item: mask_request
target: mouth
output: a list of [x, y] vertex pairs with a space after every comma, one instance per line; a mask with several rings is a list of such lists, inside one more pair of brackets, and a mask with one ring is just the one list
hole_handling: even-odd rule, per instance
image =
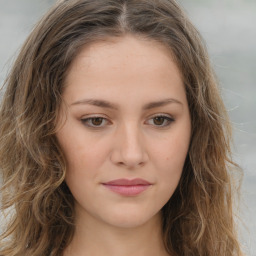
[[142, 179], [135, 179], [131, 180], [127, 179], [116, 179], [118, 180], [113, 180], [106, 183], [102, 183], [102, 185], [103, 185], [111, 191], [119, 194], [125, 196], [135, 196], [140, 194], [151, 186], [152, 186], [152, 183]]

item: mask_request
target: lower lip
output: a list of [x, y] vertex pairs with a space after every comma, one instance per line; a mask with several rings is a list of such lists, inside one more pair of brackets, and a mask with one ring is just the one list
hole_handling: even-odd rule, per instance
[[133, 196], [137, 195], [141, 193], [150, 187], [152, 185], [128, 185], [130, 186], [124, 185], [114, 185], [102, 184], [106, 187], [112, 191], [119, 194], [126, 196]]

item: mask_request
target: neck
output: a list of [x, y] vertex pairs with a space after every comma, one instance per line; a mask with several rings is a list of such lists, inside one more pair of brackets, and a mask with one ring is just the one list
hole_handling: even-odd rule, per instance
[[162, 237], [161, 222], [161, 217], [159, 213], [150, 220], [150, 221], [139, 226], [126, 228], [115, 227], [107, 224], [93, 221], [87, 221], [85, 222], [78, 218], [74, 237], [70, 245], [66, 249], [63, 256], [84, 256], [88, 255], [101, 256], [111, 255], [112, 256], [128, 256], [132, 255], [141, 256], [156, 256], [154, 255], [162, 256], [166, 256], [170, 255], [165, 250]]

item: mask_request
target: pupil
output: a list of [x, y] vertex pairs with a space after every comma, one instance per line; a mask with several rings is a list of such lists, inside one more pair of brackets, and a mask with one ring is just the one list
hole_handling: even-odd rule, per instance
[[102, 118], [93, 118], [92, 121], [93, 125], [97, 125], [96, 126], [101, 124], [102, 122]]
[[153, 122], [157, 125], [162, 125], [165, 119], [163, 118], [165, 117], [155, 117], [154, 119], [155, 121]]

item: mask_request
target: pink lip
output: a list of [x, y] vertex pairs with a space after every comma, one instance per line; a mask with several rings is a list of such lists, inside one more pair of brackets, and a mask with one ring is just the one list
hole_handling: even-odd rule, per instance
[[125, 179], [119, 179], [111, 181], [110, 181], [106, 183], [103, 183], [104, 186], [114, 192], [125, 196], [134, 196], [140, 194], [152, 185], [151, 183], [145, 180], [141, 179], [135, 179], [131, 180]]

